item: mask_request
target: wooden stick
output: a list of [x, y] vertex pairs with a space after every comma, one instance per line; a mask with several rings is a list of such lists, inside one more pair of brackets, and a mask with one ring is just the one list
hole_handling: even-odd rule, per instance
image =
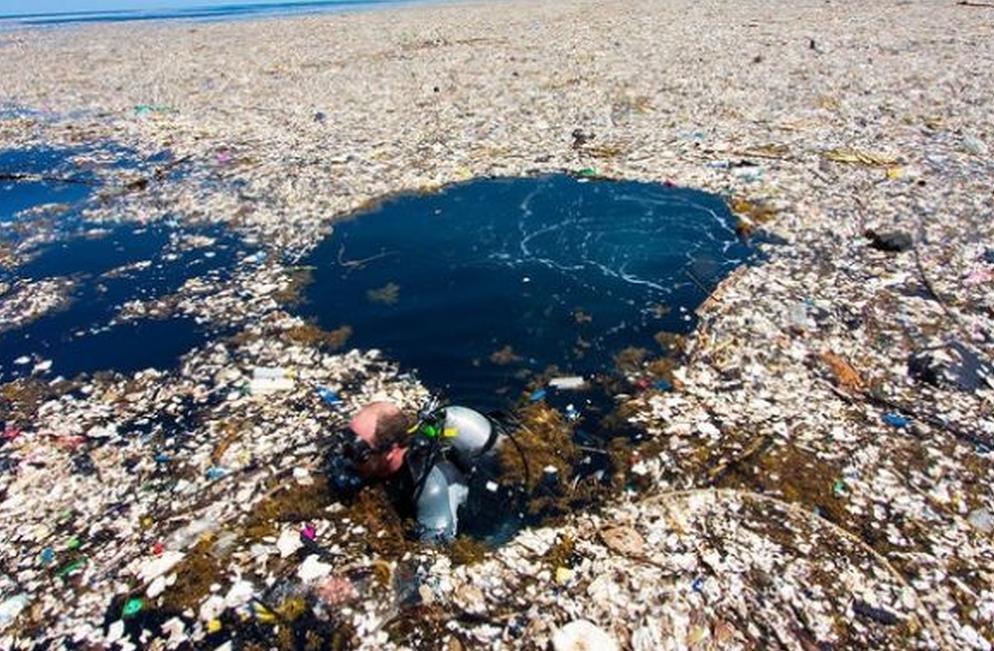
[[0, 173], [0, 181], [10, 181], [14, 182], [33, 181], [91, 186], [95, 186], [97, 182], [73, 177], [67, 177], [49, 176], [40, 174], [22, 173]]

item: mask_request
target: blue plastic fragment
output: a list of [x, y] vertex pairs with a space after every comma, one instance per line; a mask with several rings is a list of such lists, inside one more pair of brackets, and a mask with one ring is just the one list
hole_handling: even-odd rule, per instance
[[898, 428], [906, 428], [909, 424], [909, 420], [901, 415], [893, 413], [887, 413], [883, 415], [883, 421], [889, 425]]
[[213, 466], [207, 470], [207, 478], [211, 480], [215, 480], [219, 479], [223, 477], [227, 474], [227, 470], [221, 467]]
[[326, 403], [334, 405], [342, 402], [341, 398], [332, 390], [324, 386], [320, 386], [316, 389], [318, 394]]
[[672, 390], [672, 384], [668, 381], [664, 379], [660, 379], [653, 383], [654, 388], [661, 391], [668, 391]]
[[166, 463], [171, 461], [171, 457], [166, 454], [161, 453], [154, 456], [154, 460], [158, 463]]
[[546, 397], [546, 389], [540, 389], [535, 391], [531, 394], [530, 399], [532, 402], [536, 402], [542, 400]]
[[42, 550], [41, 555], [41, 560], [43, 564], [47, 565], [54, 561], [55, 557], [55, 553], [54, 549], [50, 547], [47, 547]]
[[703, 586], [704, 580], [700, 576], [693, 581], [692, 585], [692, 589], [697, 592], [700, 592]]

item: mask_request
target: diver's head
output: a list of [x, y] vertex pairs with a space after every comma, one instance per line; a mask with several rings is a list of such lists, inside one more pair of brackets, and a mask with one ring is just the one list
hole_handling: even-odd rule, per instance
[[360, 409], [348, 426], [333, 438], [326, 454], [326, 471], [331, 484], [342, 493], [353, 493], [361, 488], [366, 480], [389, 477], [402, 469], [407, 451], [406, 440], [408, 436], [408, 419], [395, 404], [387, 402], [374, 402]]
[[380, 478], [392, 475], [401, 469], [406, 451], [405, 443], [408, 436], [409, 419], [393, 402], [379, 401], [368, 404], [359, 411], [350, 422], [349, 429], [354, 438], [350, 452], [358, 470], [365, 478]]

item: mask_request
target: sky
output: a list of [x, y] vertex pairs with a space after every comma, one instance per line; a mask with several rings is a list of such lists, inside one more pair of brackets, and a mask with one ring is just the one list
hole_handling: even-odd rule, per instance
[[[174, 8], [182, 8], [208, 5], [212, 6], [256, 4], [269, 3], [274, 0], [0, 0], [0, 15], [97, 11]], [[308, 0], [279, 0], [286, 2], [298, 2], [303, 3]]]

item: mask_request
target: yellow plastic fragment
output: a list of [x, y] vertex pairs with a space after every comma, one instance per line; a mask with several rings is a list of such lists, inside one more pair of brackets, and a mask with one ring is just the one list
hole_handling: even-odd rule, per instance
[[904, 176], [904, 172], [903, 168], [899, 167], [892, 167], [887, 169], [886, 176], [888, 180], [898, 180]]
[[852, 148], [838, 148], [823, 152], [823, 156], [830, 161], [842, 163], [865, 165], [863, 166], [890, 167], [896, 165], [897, 160], [883, 155]]
[[443, 431], [443, 436], [447, 438], [453, 438], [458, 436], [458, 428], [445, 428]]
[[764, 158], [777, 159], [789, 156], [789, 147], [783, 144], [775, 143], [771, 143], [749, 148], [742, 151], [742, 155]]
[[255, 606], [255, 612], [258, 622], [265, 624], [270, 624], [276, 622], [276, 616], [271, 610], [257, 603]]
[[207, 629], [208, 633], [212, 634], [217, 632], [221, 630], [222, 626], [221, 621], [215, 618], [209, 621], [207, 625]]
[[565, 585], [574, 577], [574, 572], [572, 569], [561, 566], [556, 568], [555, 573], [555, 580], [558, 585]]

